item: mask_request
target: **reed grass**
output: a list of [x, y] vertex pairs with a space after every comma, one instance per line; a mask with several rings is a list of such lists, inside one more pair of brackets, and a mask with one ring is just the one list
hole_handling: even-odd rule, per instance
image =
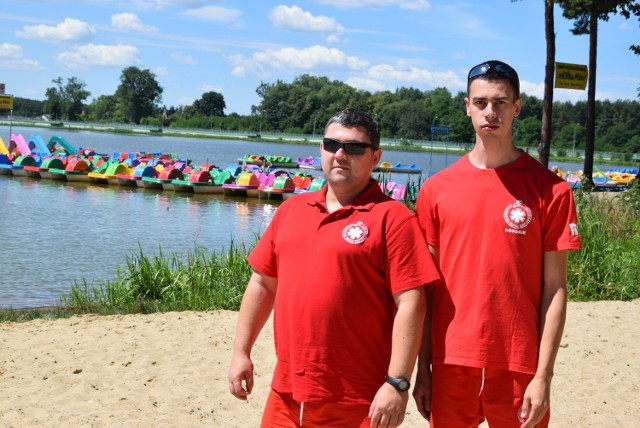
[[238, 309], [247, 283], [252, 271], [246, 259], [247, 250], [244, 246], [238, 247], [232, 242], [228, 250], [218, 253], [209, 253], [205, 248], [197, 247], [184, 258], [174, 254], [165, 257], [160, 247], [158, 254], [150, 256], [143, 253], [141, 249], [136, 255], [126, 258], [126, 267], [118, 269], [116, 279], [95, 287], [85, 282], [73, 286], [69, 295], [62, 298], [62, 306], [73, 312], [112, 313], [146, 313], [164, 311], [177, 311], [190, 310], [201, 311], [225, 309], [234, 310]]
[[569, 300], [580, 301], [605, 300], [630, 300], [640, 297], [640, 185], [635, 183], [630, 188], [618, 194], [597, 193], [585, 191], [575, 192], [579, 221], [579, 227], [583, 250], [569, 252], [569, 258], [567, 284]]

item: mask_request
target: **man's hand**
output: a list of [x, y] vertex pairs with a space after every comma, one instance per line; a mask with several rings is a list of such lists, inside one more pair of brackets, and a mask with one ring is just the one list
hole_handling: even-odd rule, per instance
[[431, 391], [432, 387], [431, 382], [431, 372], [430, 368], [422, 368], [419, 366], [416, 376], [415, 385], [413, 391], [413, 397], [419, 412], [426, 420], [430, 420], [431, 402]]
[[525, 391], [523, 404], [519, 412], [518, 417], [522, 423], [522, 428], [532, 428], [543, 419], [550, 406], [550, 382], [538, 377], [534, 377]]
[[241, 400], [247, 400], [248, 395], [251, 394], [254, 383], [254, 369], [253, 364], [250, 358], [245, 356], [238, 356], [234, 355], [230, 367], [228, 376], [229, 380], [229, 389], [232, 395]]
[[407, 402], [408, 402], [408, 392], [403, 392], [397, 391], [394, 387], [385, 382], [378, 391], [370, 407], [369, 416], [371, 419], [371, 427], [376, 428], [380, 427], [387, 428], [392, 428], [400, 426], [404, 420]]

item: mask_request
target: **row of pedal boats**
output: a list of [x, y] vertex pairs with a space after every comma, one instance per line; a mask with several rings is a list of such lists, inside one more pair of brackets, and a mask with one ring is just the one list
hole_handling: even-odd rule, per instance
[[[289, 157], [265, 155], [246, 155], [238, 159], [238, 164], [220, 168], [212, 164], [204, 164], [197, 168], [193, 167], [190, 160], [183, 161], [175, 154], [137, 152], [125, 153], [117, 152], [110, 156], [98, 154], [92, 149], [76, 148], [61, 137], [53, 137], [47, 144], [38, 135], [31, 135], [28, 140], [21, 135], [13, 135], [8, 146], [0, 139], [0, 176], [24, 177], [74, 183], [83, 183], [191, 193], [218, 194], [251, 197], [265, 197], [275, 199], [286, 199], [289, 195], [321, 189], [326, 183], [326, 179], [315, 171], [321, 171], [319, 157], [312, 156], [293, 159]], [[420, 173], [421, 169], [414, 164], [405, 165], [382, 162], [374, 171], [383, 172], [397, 172]], [[380, 185], [386, 193], [397, 199], [403, 199], [406, 185], [386, 182]]]
[[18, 158], [12, 163], [0, 163], [0, 175], [8, 175], [71, 182], [81, 182], [93, 184], [203, 194], [221, 194], [248, 197], [264, 197], [274, 199], [285, 199], [288, 195], [321, 189], [326, 183], [326, 179], [303, 172], [291, 173], [283, 169], [273, 168], [263, 171], [262, 167], [254, 165], [232, 165], [222, 169], [212, 164], [204, 164], [194, 169], [189, 163], [175, 158], [169, 155], [162, 155], [158, 158], [130, 157], [125, 153], [118, 158], [110, 160], [98, 155], [86, 157], [71, 156], [66, 162], [59, 158], [52, 157], [45, 159], [39, 166], [28, 160], [33, 157]]
[[[18, 158], [12, 163], [3, 162], [0, 154], [0, 175], [52, 180], [60, 182], [83, 183], [176, 192], [203, 194], [221, 194], [240, 197], [253, 197], [280, 200], [284, 200], [292, 195], [322, 189], [326, 184], [326, 179], [321, 176], [314, 176], [307, 171], [293, 171], [280, 168], [270, 168], [266, 170], [261, 166], [251, 164], [241, 165], [231, 165], [222, 169], [212, 164], [204, 164], [197, 168], [173, 155], [157, 153], [147, 158], [138, 154], [115, 153], [111, 160], [101, 155], [85, 156], [70, 156], [64, 160], [58, 157], [48, 157], [39, 165], [35, 164], [31, 157]], [[410, 181], [406, 183], [379, 180], [381, 188], [385, 193], [397, 200], [415, 199], [417, 191]]]

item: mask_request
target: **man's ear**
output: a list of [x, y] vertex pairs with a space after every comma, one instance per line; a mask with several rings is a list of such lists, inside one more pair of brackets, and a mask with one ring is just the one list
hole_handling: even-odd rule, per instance
[[382, 155], [382, 149], [379, 149], [374, 151], [374, 159], [376, 166], [380, 162]]
[[515, 103], [515, 106], [514, 117], [518, 117], [521, 111], [521, 109], [522, 99], [517, 99]]

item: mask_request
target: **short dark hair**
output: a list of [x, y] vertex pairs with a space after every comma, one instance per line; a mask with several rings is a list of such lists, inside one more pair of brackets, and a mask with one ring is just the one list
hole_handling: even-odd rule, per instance
[[496, 60], [490, 60], [479, 64], [471, 68], [468, 74], [467, 93], [468, 95], [471, 82], [476, 79], [489, 80], [495, 80], [504, 79], [510, 82], [516, 99], [520, 98], [520, 84], [518, 75], [514, 68], [504, 62]]
[[372, 145], [377, 149], [380, 145], [380, 130], [377, 122], [366, 112], [352, 108], [346, 108], [336, 113], [330, 118], [325, 127], [325, 130], [333, 123], [349, 128], [361, 127], [365, 129]]

